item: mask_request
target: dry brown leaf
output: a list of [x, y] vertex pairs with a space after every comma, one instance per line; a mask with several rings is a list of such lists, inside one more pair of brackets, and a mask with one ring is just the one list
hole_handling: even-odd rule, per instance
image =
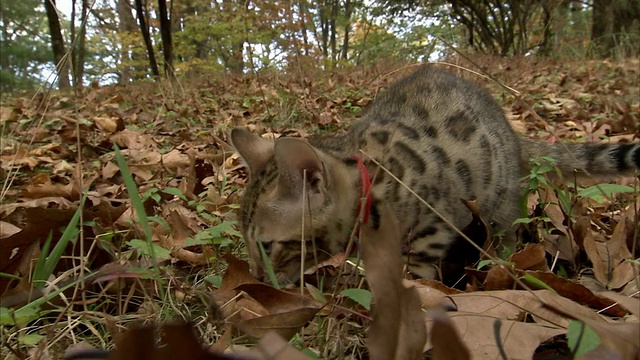
[[554, 190], [547, 186], [544, 186], [540, 192], [542, 195], [542, 200], [545, 204], [543, 209], [545, 213], [549, 218], [554, 227], [564, 234], [566, 236], [571, 239], [572, 238], [564, 222], [566, 217], [564, 213], [559, 205], [559, 201]]
[[487, 291], [497, 290], [512, 289], [514, 288], [514, 284], [515, 282], [513, 278], [509, 273], [510, 271], [513, 272], [513, 270], [506, 269], [505, 265], [499, 264], [494, 266], [486, 273], [486, 277], [483, 283], [483, 289]]
[[221, 291], [232, 290], [243, 284], [258, 284], [260, 283], [250, 272], [248, 263], [239, 259], [230, 253], [225, 253], [222, 257], [228, 265], [227, 269], [224, 274], [222, 280], [219, 290]]
[[146, 135], [138, 131], [133, 130], [129, 129], [123, 129], [125, 130], [116, 133], [110, 136], [110, 140], [116, 144], [122, 149], [130, 149], [134, 150], [147, 149], [155, 149], [157, 144]]
[[625, 285], [634, 278], [634, 272], [632, 264], [625, 260], [633, 258], [627, 247], [626, 234], [627, 236], [627, 227], [630, 220], [624, 218], [618, 223], [609, 241], [598, 241], [589, 233], [585, 234], [584, 243], [585, 250], [593, 265], [594, 275], [599, 282], [609, 289], [618, 289]]
[[631, 297], [620, 294], [615, 292], [608, 291], [606, 292], [602, 292], [597, 295], [599, 295], [610, 299], [618, 303], [632, 314], [640, 317], [640, 300], [636, 297]]
[[541, 230], [540, 235], [544, 239], [543, 244], [545, 248], [545, 251], [555, 258], [568, 261], [574, 266], [578, 257], [580, 248], [574, 241], [563, 234], [552, 234]]
[[603, 310], [604, 313], [613, 316], [623, 316], [627, 313], [622, 307], [614, 306], [614, 301], [602, 297], [595, 294], [585, 286], [561, 277], [549, 272], [531, 271], [526, 271], [526, 273], [537, 278], [556, 291], [559, 295], [583, 305], [588, 306], [596, 310]]
[[37, 198], [60, 197], [74, 201], [80, 199], [81, 190], [78, 183], [74, 181], [66, 185], [60, 184], [46, 184], [35, 186], [27, 185], [24, 187], [24, 191], [22, 195], [25, 198], [33, 199]]
[[119, 166], [112, 162], [107, 162], [104, 166], [101, 171], [101, 175], [104, 180], [110, 179], [116, 174], [120, 171], [120, 170]]
[[274, 332], [269, 332], [265, 334], [256, 347], [253, 348], [250, 352], [242, 353], [243, 359], [270, 360], [307, 360], [310, 358], [303, 354]]
[[424, 322], [424, 315], [420, 307], [420, 298], [417, 292], [413, 287], [407, 288], [402, 285], [402, 259], [397, 249], [401, 247], [398, 228], [393, 214], [387, 206], [382, 206], [381, 217], [385, 219], [378, 229], [372, 229], [372, 222], [362, 227], [361, 231], [363, 259], [366, 271], [366, 277], [373, 293], [375, 306], [372, 323], [367, 333], [367, 345], [371, 359], [391, 360], [422, 359], [422, 351], [426, 338]]
[[459, 334], [456, 329], [451, 320], [442, 309], [434, 309], [427, 314], [432, 320], [430, 341], [432, 345], [432, 358], [435, 360], [463, 360], [470, 359], [471, 355], [467, 347], [461, 339]]
[[[523, 270], [533, 269], [534, 270], [539, 269], [545, 271], [549, 271], [545, 255], [545, 247], [541, 244], [527, 244], [523, 249], [511, 255], [506, 261], [512, 263], [516, 273]], [[515, 271], [503, 264], [499, 264], [492, 267], [486, 274], [483, 284], [483, 289], [487, 291], [495, 290], [512, 289], [515, 285], [514, 275], [509, 275]]]
[[96, 126], [101, 130], [110, 133], [112, 133], [116, 131], [118, 127], [118, 118], [112, 117], [101, 116], [97, 116], [93, 118], [93, 120]]
[[175, 149], [167, 153], [162, 155], [161, 160], [162, 164], [164, 168], [176, 171], [180, 174], [182, 172], [186, 172], [188, 170], [191, 163], [188, 155], [176, 149]]
[[[538, 346], [543, 342], [557, 335], [563, 334], [566, 330], [556, 327], [552, 327], [539, 324], [500, 319], [490, 315], [462, 312], [454, 312], [448, 314], [457, 331], [470, 352], [472, 358], [483, 359], [501, 359], [498, 343], [505, 351], [508, 359], [530, 359]], [[429, 319], [427, 323], [430, 332], [434, 331], [434, 321]], [[500, 325], [499, 336], [495, 336], [496, 321]], [[430, 349], [434, 346], [431, 342], [425, 347], [425, 351]]]
[[[236, 258], [232, 255], [227, 254], [223, 257], [229, 265], [223, 277], [221, 287], [212, 294], [213, 299], [227, 316], [234, 314], [238, 316], [227, 319], [244, 332], [252, 336], [260, 338], [272, 330], [285, 339], [291, 338], [303, 326], [314, 317], [321, 307], [318, 303], [304, 296], [290, 293], [276, 289], [269, 285], [261, 283], [250, 274], [248, 264]], [[236, 301], [229, 302], [232, 298]]]
[[22, 229], [10, 223], [3, 221], [0, 220], [0, 240], [7, 238], [16, 234], [23, 230]]
[[[58, 239], [61, 234], [58, 230], [69, 223], [78, 206], [62, 198], [43, 198], [23, 203], [19, 203], [0, 206], [0, 213], [5, 221], [22, 228], [22, 230], [0, 241], [0, 271], [11, 274], [16, 274], [17, 266], [23, 262], [29, 263], [30, 258], [22, 258], [30, 254], [26, 250], [35, 243], [38, 247], [40, 241], [47, 238], [51, 230], [54, 229], [54, 239]], [[4, 293], [10, 279], [6, 277], [0, 277], [0, 293]]]
[[640, 354], [640, 342], [637, 340], [640, 339], [640, 324], [637, 320], [629, 323], [617, 323], [604, 321], [600, 318], [595, 319], [591, 316], [585, 317], [583, 313], [577, 313], [575, 308], [564, 307], [561, 309], [558, 308], [554, 306], [549, 306], [552, 310], [571, 318], [581, 321], [591, 328], [600, 338], [602, 347], [610, 350], [614, 353], [619, 355], [623, 359], [637, 359]]
[[[82, 356], [86, 358], [121, 360], [155, 360], [178, 359], [209, 360], [223, 360], [228, 358], [224, 355], [211, 352], [204, 349], [200, 342], [196, 337], [192, 326], [188, 323], [174, 325], [170, 324], [164, 325], [161, 329], [164, 346], [160, 347], [155, 344], [155, 330], [153, 326], [141, 326], [130, 328], [125, 333], [114, 335], [116, 347], [110, 352], [93, 349], [83, 349], [73, 350], [66, 355]], [[240, 359], [253, 359], [253, 357], [247, 356]]]
[[421, 308], [425, 309], [429, 309], [436, 306], [441, 305], [445, 302], [447, 307], [454, 306], [448, 301], [447, 294], [460, 293], [462, 291], [447, 288], [449, 290], [446, 294], [442, 289], [447, 287], [433, 280], [433, 282], [441, 285], [441, 287], [434, 285], [425, 285], [421, 280], [411, 280], [403, 279], [402, 282], [404, 287], [409, 288], [414, 287], [418, 294], [421, 304]]
[[265, 284], [242, 284], [235, 289], [248, 295], [268, 311], [268, 314], [260, 316], [255, 316], [241, 320], [236, 324], [241, 330], [255, 337], [261, 337], [270, 331], [274, 332], [288, 340], [294, 335], [314, 317], [321, 307], [320, 305], [311, 299], [301, 295], [289, 293], [279, 290]]
[[597, 321], [603, 321], [595, 312], [568, 299], [547, 290], [526, 291], [522, 290], [502, 290], [498, 291], [475, 292], [452, 295], [450, 297], [459, 311], [480, 314], [502, 319], [519, 319], [525, 314], [530, 314], [534, 321], [546, 326], [561, 328], [565, 328], [571, 320], [545, 308], [547, 304], [563, 309], [569, 309], [585, 318], [593, 319]]
[[529, 270], [550, 271], [545, 256], [545, 247], [541, 244], [527, 244], [524, 248], [508, 257], [507, 262], [513, 262], [516, 269], [523, 270]]

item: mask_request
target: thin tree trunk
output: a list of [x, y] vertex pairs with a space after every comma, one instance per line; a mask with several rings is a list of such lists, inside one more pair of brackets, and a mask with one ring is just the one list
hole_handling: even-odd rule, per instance
[[146, 16], [142, 0], [135, 0], [136, 9], [140, 28], [143, 39], [147, 50], [149, 61], [150, 66], [152, 73], [155, 78], [160, 78], [159, 71], [155, 56], [152, 42], [150, 36], [149, 30], [146, 21]]
[[129, 63], [129, 60], [134, 59], [133, 49], [129, 41], [123, 41], [128, 38], [125, 34], [133, 34], [136, 30], [136, 21], [131, 11], [131, 6], [128, 0], [118, 0], [116, 4], [119, 21], [118, 24], [118, 33], [119, 31], [121, 41], [120, 46], [120, 66], [119, 83], [128, 83], [133, 78], [132, 73], [132, 67]]
[[87, 16], [89, 7], [88, 0], [82, 0], [81, 19], [80, 29], [77, 39], [73, 38], [75, 43], [73, 55], [73, 78], [74, 86], [79, 87], [83, 87], [83, 82], [85, 59], [85, 50], [86, 34]]
[[74, 39], [76, 38], [76, 0], [71, 0], [72, 6], [70, 24], [70, 28], [71, 48], [72, 50], [70, 60], [71, 58], [71, 77], [72, 83], [75, 87], [77, 85], [76, 72], [76, 65], [77, 67], [75, 56], [75, 50], [73, 46]]
[[164, 70], [166, 78], [174, 78], [175, 74], [173, 70], [173, 50], [172, 46], [171, 25], [171, 20], [168, 14], [166, 0], [158, 0], [160, 23], [160, 28], [162, 41], [163, 45], [164, 65]]
[[348, 60], [348, 51], [349, 39], [351, 24], [351, 15], [353, 8], [353, 4], [351, 0], [345, 0], [345, 14], [346, 22], [342, 47], [342, 51], [341, 60]]
[[338, 13], [338, 0], [331, 0], [331, 13], [329, 21], [330, 27], [330, 37], [331, 57], [334, 63], [337, 59], [337, 40], [336, 42], [337, 32], [336, 25]]
[[69, 63], [65, 55], [65, 48], [64, 39], [62, 35], [60, 23], [58, 15], [56, 11], [56, 5], [55, 0], [44, 0], [44, 4], [47, 15], [51, 38], [51, 43], [58, 76], [58, 84], [60, 89], [65, 89], [70, 87], [69, 76]]
[[329, 58], [328, 52], [329, 46], [329, 18], [328, 14], [329, 6], [331, 0], [324, 0], [320, 6], [319, 12], [320, 16], [321, 30], [321, 48], [324, 58], [327, 59]]
[[300, 14], [299, 15], [301, 27], [300, 31], [301, 31], [303, 41], [304, 49], [304, 55], [307, 56], [309, 55], [309, 45], [307, 31], [306, 16], [307, 18], [306, 4], [306, 0], [298, 0], [298, 6]]
[[[244, 28], [241, 33], [234, 33], [230, 34], [231, 47], [229, 56], [226, 62], [226, 67], [232, 72], [236, 74], [241, 74], [244, 70], [244, 53], [245, 33]], [[242, 16], [246, 16], [247, 10], [250, 3], [248, 0], [222, 0], [222, 10], [227, 14], [229, 21], [240, 21], [238, 19]], [[243, 12], [240, 14], [241, 8]]]

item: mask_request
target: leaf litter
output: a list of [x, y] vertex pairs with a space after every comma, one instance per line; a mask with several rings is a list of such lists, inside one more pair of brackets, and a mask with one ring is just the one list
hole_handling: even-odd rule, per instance
[[[172, 329], [161, 352], [189, 348], [204, 359], [231, 350], [246, 358], [306, 358], [285, 341], [293, 338], [306, 349], [329, 359], [343, 353], [388, 359], [418, 359], [426, 349], [434, 359], [500, 358], [504, 352], [511, 358], [535, 358], [541, 343], [561, 354], [566, 347], [563, 338], [571, 321], [581, 321], [599, 336], [600, 343], [594, 352], [629, 358], [638, 357], [638, 207], [637, 178], [620, 179], [615, 182], [636, 191], [600, 194], [581, 191], [600, 182], [565, 180], [565, 188], [550, 188], [528, 197], [530, 221], [526, 226], [535, 241], [499, 262], [489, 261], [482, 269], [467, 265], [461, 289], [452, 289], [437, 281], [403, 279], [402, 258], [393, 256], [392, 246], [399, 240], [391, 227], [364, 228], [362, 249], [366, 279], [373, 298], [371, 311], [328, 286], [345, 286], [345, 280], [330, 281], [347, 257], [339, 256], [309, 272], [324, 271], [326, 283], [315, 292], [280, 290], [252, 278], [244, 261], [225, 253], [245, 256], [235, 225], [238, 196], [247, 178], [239, 161], [225, 140], [231, 126], [246, 126], [267, 136], [306, 136], [317, 131], [342, 131], [392, 78], [388, 67], [374, 66], [368, 69], [335, 70], [334, 78], [312, 69], [300, 77], [270, 73], [241, 80], [226, 75], [201, 79], [179, 92], [160, 92], [155, 84], [145, 83], [115, 87], [87, 88], [73, 94], [53, 93], [30, 100], [18, 97], [1, 100], [0, 117], [4, 130], [0, 166], [2, 178], [0, 271], [14, 277], [0, 277], [1, 307], [18, 310], [45, 296], [55, 284], [78, 282], [81, 296], [67, 291], [50, 302], [55, 305], [66, 302], [66, 313], [79, 317], [87, 303], [102, 303], [101, 318], [94, 321], [112, 329], [130, 327], [134, 315], [149, 306], [152, 314], [180, 306], [210, 310], [185, 312], [192, 322]], [[502, 98], [507, 118], [520, 133], [545, 141], [637, 141], [640, 131], [640, 91], [628, 80], [637, 77], [637, 61], [628, 64], [594, 63], [502, 63], [493, 59], [486, 63], [488, 69], [500, 69], [501, 81], [522, 91], [518, 96], [506, 94], [493, 83], [474, 78]], [[49, 236], [56, 242], [79, 207], [80, 198], [86, 191], [88, 198], [82, 213], [82, 228], [54, 270], [45, 291], [32, 291], [31, 270]], [[152, 239], [146, 240], [113, 154], [113, 143], [121, 147], [152, 225]], [[155, 348], [153, 329], [123, 336], [132, 344], [121, 343], [115, 330], [109, 332], [121, 354], [144, 348]], [[148, 241], [166, 252], [151, 263], [143, 256]], [[163, 280], [169, 280], [173, 305], [158, 301]], [[350, 287], [362, 287], [357, 266], [347, 271]], [[479, 224], [467, 228], [476, 241], [487, 237]], [[258, 338], [263, 338], [250, 353], [242, 345]], [[47, 328], [46, 321], [26, 316], [29, 323]], [[94, 274], [84, 283], [78, 264]], [[482, 248], [496, 255], [490, 241]], [[196, 346], [204, 334], [208, 345]], [[380, 255], [389, 261], [370, 261]], [[81, 331], [69, 324], [69, 332]], [[18, 335], [26, 331], [13, 327]], [[150, 316], [160, 322], [165, 317]]]

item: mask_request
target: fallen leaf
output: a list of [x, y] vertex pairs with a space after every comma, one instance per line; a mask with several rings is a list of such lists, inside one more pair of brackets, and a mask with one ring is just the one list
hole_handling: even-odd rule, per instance
[[269, 285], [261, 283], [250, 274], [249, 265], [230, 254], [225, 254], [224, 258], [229, 265], [222, 279], [221, 287], [212, 294], [213, 299], [227, 317], [227, 321], [231, 322], [245, 333], [258, 338], [262, 337], [270, 331], [274, 331], [285, 339], [289, 339], [311, 320], [321, 308], [321, 305], [309, 298], [298, 294], [294, 294], [276, 289]]
[[430, 341], [432, 345], [432, 358], [435, 360], [463, 360], [470, 359], [471, 355], [467, 347], [461, 338], [452, 321], [442, 309], [436, 309], [429, 312], [428, 315], [432, 320]]
[[[509, 359], [530, 359], [538, 346], [543, 342], [566, 331], [562, 328], [552, 327], [534, 323], [527, 323], [497, 318], [493, 316], [475, 313], [456, 312], [448, 314], [457, 331], [467, 346], [472, 358], [485, 359], [501, 359], [500, 348], [502, 346]], [[429, 332], [433, 331], [434, 322], [428, 319], [427, 324]], [[429, 343], [424, 350], [432, 349], [433, 344]], [[500, 330], [495, 330], [498, 325]]]
[[632, 255], [628, 249], [626, 238], [629, 219], [623, 218], [615, 228], [610, 240], [606, 241], [597, 241], [589, 232], [585, 234], [584, 243], [585, 251], [592, 263], [595, 277], [598, 281], [609, 289], [617, 289], [625, 285], [634, 278], [634, 272], [632, 264], [624, 260], [632, 259]]
[[563, 309], [570, 309], [586, 318], [603, 321], [597, 314], [588, 308], [580, 305], [573, 301], [546, 290], [525, 291], [521, 290], [501, 290], [494, 291], [463, 293], [449, 296], [460, 312], [474, 313], [489, 316], [495, 318], [512, 320], [523, 318], [523, 314], [530, 314], [533, 320], [542, 325], [559, 328], [565, 328], [571, 320], [545, 308], [547, 304]]
[[99, 129], [109, 133], [112, 133], [116, 131], [118, 127], [118, 119], [113, 117], [97, 116], [93, 118], [93, 120], [95, 124]]
[[521, 270], [530, 270], [549, 271], [549, 269], [545, 255], [545, 249], [543, 244], [527, 244], [524, 248], [508, 257], [506, 261], [514, 263], [515, 268]]
[[597, 295], [599, 295], [610, 299], [616, 302], [627, 310], [633, 315], [640, 316], [640, 300], [636, 297], [631, 297], [620, 294], [615, 292], [608, 291], [606, 292], [602, 292]]
[[623, 308], [615, 305], [615, 302], [597, 295], [586, 287], [570, 280], [560, 277], [550, 272], [530, 271], [526, 271], [526, 274], [529, 274], [537, 278], [556, 291], [560, 295], [575, 302], [592, 308], [597, 310], [601, 310], [605, 313], [612, 316], [623, 316], [627, 313]]
[[252, 360], [309, 360], [309, 357], [300, 352], [280, 336], [274, 332], [267, 332], [257, 345], [250, 352], [242, 353], [243, 359]]
[[382, 205], [381, 218], [385, 219], [377, 230], [373, 228], [371, 222], [361, 228], [363, 260], [365, 268], [365, 275], [373, 293], [375, 307], [373, 313], [373, 319], [367, 333], [368, 348], [371, 359], [397, 360], [404, 359], [423, 359], [422, 351], [426, 338], [424, 315], [420, 307], [421, 302], [417, 292], [412, 286], [408, 288], [402, 285], [402, 260], [400, 254], [397, 250], [400, 246], [400, 237], [395, 217], [387, 205]]
[[267, 310], [267, 314], [246, 319], [239, 321], [236, 325], [245, 332], [255, 337], [263, 337], [268, 331], [273, 331], [285, 339], [289, 339], [311, 320], [312, 320], [321, 307], [318, 303], [309, 298], [298, 294], [294, 294], [279, 290], [265, 284], [250, 284], [246, 283], [239, 286], [234, 289], [246, 293], [259, 304]]

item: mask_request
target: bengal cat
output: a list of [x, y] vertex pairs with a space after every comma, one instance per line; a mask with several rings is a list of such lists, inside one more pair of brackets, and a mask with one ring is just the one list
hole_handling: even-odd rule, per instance
[[[437, 274], [434, 265], [444, 256], [457, 235], [452, 228], [390, 175], [378, 169], [374, 159], [428, 203], [453, 225], [461, 229], [472, 221], [472, 215], [460, 199], [475, 199], [485, 220], [507, 230], [520, 215], [518, 204], [521, 197], [519, 182], [525, 171], [530, 157], [537, 155], [552, 156], [562, 171], [572, 173], [574, 169], [598, 176], [632, 172], [640, 168], [640, 144], [580, 144], [552, 145], [521, 138], [509, 125], [500, 106], [489, 93], [473, 83], [431, 66], [422, 66], [416, 71], [398, 81], [376, 98], [363, 117], [353, 124], [346, 135], [321, 135], [307, 140], [285, 137], [272, 142], [241, 128], [234, 129], [229, 138], [248, 167], [249, 181], [241, 201], [239, 215], [242, 232], [249, 250], [253, 275], [262, 276], [264, 271], [258, 243], [262, 244], [280, 283], [296, 283], [300, 276], [302, 242], [302, 219], [304, 215], [305, 269], [344, 250], [362, 206], [375, 227], [382, 221], [376, 205], [385, 201], [395, 213], [406, 245], [401, 250], [407, 261], [409, 271], [419, 277], [432, 278]], [[370, 191], [372, 205], [362, 205], [363, 188]]]

